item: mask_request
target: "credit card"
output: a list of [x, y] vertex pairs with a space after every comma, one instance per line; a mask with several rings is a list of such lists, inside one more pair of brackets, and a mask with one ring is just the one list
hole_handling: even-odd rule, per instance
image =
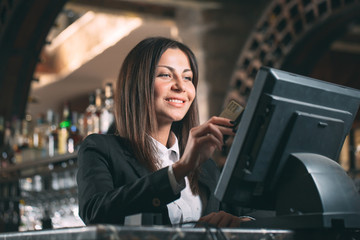
[[242, 112], [243, 112], [244, 108], [238, 103], [234, 100], [231, 100], [226, 106], [219, 116], [222, 117], [227, 118], [234, 122], [235, 127], [240, 121]]

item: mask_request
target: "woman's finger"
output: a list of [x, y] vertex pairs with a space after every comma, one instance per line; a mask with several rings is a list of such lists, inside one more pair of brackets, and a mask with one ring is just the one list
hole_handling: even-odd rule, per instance
[[226, 218], [226, 212], [220, 211], [221, 212], [213, 213], [212, 213], [199, 219], [200, 222], [205, 222], [211, 225], [216, 226], [218, 226], [222, 221], [222, 224], [226, 224], [225, 227], [228, 223], [229, 225], [229, 221], [227, 224], [228, 219], [223, 219]]
[[[203, 217], [199, 219], [199, 222], [204, 222], [210, 225], [211, 225], [222, 228], [226, 227], [227, 228], [239, 227], [242, 224], [240, 223], [247, 220], [244, 219], [243, 221], [243, 219], [230, 214], [223, 211], [220, 211], [216, 213], [212, 213]], [[199, 226], [201, 226], [200, 223]]]
[[223, 135], [235, 136], [233, 135], [235, 135], [235, 131], [234, 133], [233, 128], [226, 127], [220, 126], [219, 125], [219, 129]]
[[234, 125], [230, 119], [221, 117], [214, 116], [212, 117], [208, 120], [208, 122], [227, 127], [233, 127]]
[[221, 228], [230, 227], [234, 221], [234, 219], [235, 217], [229, 214], [230, 215], [222, 215], [220, 220], [218, 224], [217, 223], [217, 227]]
[[219, 117], [211, 117], [208, 122], [206, 123], [217, 128], [221, 131], [222, 135], [234, 135], [233, 129], [234, 125], [235, 124], [231, 123], [230, 119]]
[[223, 135], [221, 131], [217, 125], [211, 123], [207, 123], [207, 124], [202, 125], [193, 129], [192, 129], [191, 133], [193, 137], [198, 138], [205, 136], [207, 136], [210, 134], [214, 135], [215, 137], [219, 139], [219, 141], [222, 141]]

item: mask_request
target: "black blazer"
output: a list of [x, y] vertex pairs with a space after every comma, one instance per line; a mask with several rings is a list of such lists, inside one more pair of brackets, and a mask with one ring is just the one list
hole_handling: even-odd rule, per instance
[[[79, 215], [86, 224], [102, 223], [117, 224], [124, 224], [125, 217], [131, 215], [139, 213], [160, 213], [162, 217], [162, 224], [170, 224], [166, 205], [171, 202], [179, 198], [180, 194], [174, 195], [167, 174], [168, 168], [164, 168], [154, 172], [150, 172], [136, 160], [127, 141], [119, 136], [111, 135], [106, 135], [94, 134], [87, 137], [83, 142], [79, 151], [78, 158], [79, 169], [77, 175], [79, 206]], [[220, 174], [218, 168], [212, 160], [208, 160], [202, 165], [199, 180], [200, 194], [203, 204], [203, 209], [202, 216], [219, 210], [219, 201], [214, 197], [213, 193], [217, 183], [218, 178]]]

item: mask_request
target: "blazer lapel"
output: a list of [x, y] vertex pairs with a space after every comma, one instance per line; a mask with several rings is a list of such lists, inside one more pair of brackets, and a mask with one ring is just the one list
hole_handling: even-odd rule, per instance
[[118, 142], [119, 146], [119, 149], [121, 149], [121, 151], [120, 155], [124, 156], [124, 160], [133, 168], [135, 173], [139, 178], [151, 172], [145, 168], [134, 156], [135, 156], [132, 152], [131, 147], [129, 141], [119, 136], [114, 136]]
[[127, 155], [126, 161], [131, 165], [134, 170], [134, 171], [138, 176], [139, 178], [145, 175], [150, 173], [151, 172], [147, 169], [136, 159], [129, 153]]

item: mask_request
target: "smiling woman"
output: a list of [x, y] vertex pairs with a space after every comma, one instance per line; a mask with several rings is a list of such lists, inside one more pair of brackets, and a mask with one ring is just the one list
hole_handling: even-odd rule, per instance
[[[219, 172], [214, 162], [209, 158], [216, 148], [221, 149], [224, 135], [233, 135], [232, 124], [228, 118], [213, 117], [202, 125], [198, 125], [198, 113], [196, 99], [196, 89], [198, 81], [198, 70], [195, 56], [189, 48], [181, 43], [170, 39], [158, 37], [145, 39], [132, 49], [126, 58], [120, 71], [115, 98], [115, 111], [118, 135], [90, 135], [84, 141], [78, 154], [79, 170], [77, 177], [79, 192], [79, 214], [86, 224], [99, 223], [107, 223], [124, 224], [128, 216], [149, 213], [159, 215], [161, 224], [183, 224], [189, 222], [203, 221], [221, 227], [239, 226], [240, 221], [248, 220], [220, 211], [220, 203], [213, 195]], [[147, 225], [154, 222], [142, 222]]]

